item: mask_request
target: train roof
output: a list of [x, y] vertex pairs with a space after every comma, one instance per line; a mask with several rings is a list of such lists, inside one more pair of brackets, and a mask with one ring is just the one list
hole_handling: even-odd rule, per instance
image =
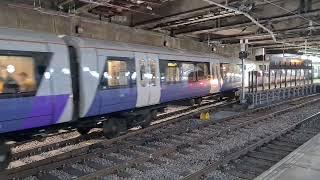
[[65, 42], [60, 38], [57, 35], [39, 32], [35, 32], [30, 30], [25, 30], [10, 28], [0, 28], [0, 40], [10, 40], [23, 41], [33, 43], [49, 43], [65, 45]]
[[176, 56], [176, 55], [180, 56], [184, 56], [195, 57], [201, 59], [213, 59], [225, 61], [230, 61], [230, 59], [224, 57], [216, 54], [205, 53], [168, 48], [163, 47], [151, 46], [129, 43], [120, 42], [103, 40], [99, 40], [87, 38], [83, 38], [70, 36], [64, 36], [63, 39], [54, 34], [45, 33], [41, 32], [37, 32], [29, 30], [25, 30], [12, 28], [8, 28], [0, 27], [0, 40], [4, 40], [23, 41], [33, 43], [48, 43], [66, 45], [65, 40], [72, 42], [80, 47], [88, 47], [106, 49], [121, 50], [125, 51], [144, 52], [159, 54], [159, 53]]
[[120, 50], [124, 51], [143, 52], [151, 53], [160, 54], [158, 53], [173, 55], [187, 56], [191, 56], [199, 58], [212, 59], [212, 58], [217, 59], [225, 59], [219, 55], [213, 54], [196, 52], [192, 52], [183, 50], [167, 48], [154, 46], [150, 46], [137, 44], [128, 43], [112, 41], [99, 40], [93, 39], [76, 37], [66, 36], [65, 39], [70, 42], [70, 41], [77, 45], [78, 47], [91, 48], [103, 49]]

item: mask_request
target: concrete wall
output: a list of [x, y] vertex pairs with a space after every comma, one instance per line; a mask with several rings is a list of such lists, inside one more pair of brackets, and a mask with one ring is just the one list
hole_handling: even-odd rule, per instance
[[[186, 38], [174, 38], [166, 36], [166, 35], [149, 31], [135, 29], [128, 27], [90, 19], [77, 17], [50, 11], [37, 10], [29, 7], [21, 7], [17, 6], [0, 4], [0, 27], [20, 28], [50, 33], [72, 35], [77, 35], [75, 32], [75, 26], [81, 26], [84, 31], [77, 36], [99, 39], [116, 41], [133, 43], [157, 46], [162, 46], [165, 39], [169, 47], [171, 48], [191, 50], [201, 52], [210, 52], [212, 48], [208, 48], [207, 44]], [[234, 53], [238, 54], [238, 50], [233, 47], [220, 48], [216, 51], [225, 56], [234, 56]]]

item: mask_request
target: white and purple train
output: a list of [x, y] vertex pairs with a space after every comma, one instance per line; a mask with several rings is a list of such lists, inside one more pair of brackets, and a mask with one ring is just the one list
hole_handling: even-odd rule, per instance
[[[213, 94], [232, 94], [236, 92], [241, 84], [240, 65], [232, 64], [230, 60], [211, 54], [200, 54], [157, 47], [95, 40], [69, 36], [59, 37], [54, 35], [14, 29], [0, 28], [0, 132], [2, 140], [0, 150], [5, 149], [7, 137], [28, 132], [56, 127], [64, 125], [76, 127], [80, 133], [85, 134], [99, 122], [103, 122], [104, 134], [108, 137], [113, 137], [117, 135], [123, 130], [139, 125], [143, 127], [149, 125], [155, 113], [164, 107], [166, 103], [179, 100], [187, 100], [191, 103], [201, 103], [201, 97]], [[6, 166], [7, 158], [0, 158], [2, 167]], [[0, 156], [7, 155], [8, 151], [1, 151]]]

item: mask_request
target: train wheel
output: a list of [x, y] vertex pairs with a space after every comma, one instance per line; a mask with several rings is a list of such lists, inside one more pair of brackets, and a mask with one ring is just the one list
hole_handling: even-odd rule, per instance
[[190, 99], [188, 102], [189, 107], [190, 106], [194, 106], [195, 104], [195, 99]]
[[10, 162], [11, 155], [11, 151], [9, 147], [3, 142], [1, 142], [0, 145], [0, 171], [4, 170], [5, 169], [6, 169]]
[[202, 98], [199, 98], [195, 99], [195, 104], [200, 105], [202, 101]]
[[143, 128], [148, 128], [146, 127], [150, 126], [151, 123], [153, 118], [152, 111], [151, 112], [144, 115], [142, 115], [141, 119], [142, 117], [142, 121], [141, 126]]
[[113, 138], [120, 136], [121, 134], [125, 134], [127, 131], [127, 126], [125, 120], [117, 118], [111, 118], [108, 120], [103, 122], [103, 132], [105, 137], [110, 139]]
[[152, 119], [156, 119], [157, 117], [158, 111], [157, 110], [153, 110], [151, 111]]
[[92, 128], [86, 127], [78, 127], [77, 130], [81, 135], [85, 135], [88, 134], [91, 129]]

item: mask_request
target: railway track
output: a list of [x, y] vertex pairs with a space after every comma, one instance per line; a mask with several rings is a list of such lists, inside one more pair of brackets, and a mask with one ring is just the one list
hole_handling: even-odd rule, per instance
[[[93, 179], [91, 178], [110, 176], [130, 177], [126, 171], [134, 169], [141, 171], [148, 171], [148, 167], [143, 164], [148, 163], [160, 164], [165, 163], [160, 159], [177, 153], [184, 154], [188, 154], [188, 148], [199, 145], [218, 137], [226, 135], [231, 132], [239, 130], [245, 127], [267, 121], [267, 120], [291, 111], [314, 103], [320, 106], [319, 99], [320, 96], [311, 96], [291, 101], [291, 103], [285, 102], [274, 105], [278, 111], [274, 112], [274, 108], [268, 107], [258, 109], [236, 115], [231, 118], [227, 118], [219, 122], [200, 122], [195, 120], [183, 121], [176, 120], [176, 123], [170, 123], [166, 122], [138, 131], [133, 132], [118, 138], [104, 141], [55, 156], [26, 165], [19, 168], [10, 169], [0, 174], [3, 177], [8, 179], [17, 178], [52, 179], [71, 179], [75, 178], [84, 179]], [[196, 112], [187, 116], [190, 118], [200, 113]], [[206, 112], [211, 108], [203, 108], [200, 112]], [[182, 172], [179, 177], [184, 176]]]
[[[169, 112], [159, 113], [154, 121], [156, 121], [168, 118], [168, 117], [187, 112], [198, 108], [204, 106], [216, 103], [219, 101], [212, 99], [211, 95], [207, 97], [204, 97], [204, 98], [203, 102], [199, 105], [190, 106], [186, 106], [180, 105], [181, 106], [176, 105], [172, 105], [168, 106]], [[76, 136], [71, 134], [74, 133], [78, 135], [80, 134], [75, 132], [77, 132], [78, 131], [74, 128], [72, 129], [62, 129], [61, 131], [57, 132], [49, 133], [49, 134], [45, 136], [37, 135], [33, 136], [33, 139], [29, 138], [26, 140], [24, 140], [22, 139], [26, 137], [21, 137], [22, 140], [20, 141], [14, 142], [16, 141], [12, 141], [9, 145], [10, 148], [15, 148], [24, 144], [26, 144], [32, 142], [37, 141], [41, 143], [45, 139], [53, 137], [66, 135], [67, 136]]]
[[320, 113], [317, 113], [296, 123], [285, 129], [279, 132], [271, 134], [249, 145], [245, 148], [235, 152], [227, 156], [222, 160], [211, 164], [205, 168], [198, 171], [183, 178], [184, 179], [210, 179], [215, 177], [213, 176], [223, 176], [227, 179], [253, 179], [260, 175], [306, 142], [316, 135], [320, 132]]
[[[97, 130], [87, 135], [80, 136], [76, 131], [77, 130], [73, 130], [68, 132], [61, 132], [51, 135], [47, 138], [54, 138], [54, 136], [62, 136], [62, 140], [55, 142], [37, 146], [32, 148], [28, 148], [24, 150], [19, 150], [19, 145], [20, 147], [23, 143], [12, 144], [10, 148], [14, 149], [18, 149], [14, 151], [12, 158], [13, 161], [27, 157], [32, 156], [57, 149], [67, 146], [95, 139], [104, 139], [103, 134], [101, 130]], [[184, 107], [177, 110], [172, 110], [168, 113], [160, 113], [157, 117], [152, 124], [157, 124], [161, 122], [174, 120], [178, 117], [183, 117], [181, 116], [187, 115], [200, 108], [217, 107], [221, 105], [224, 107], [229, 104], [226, 99], [220, 102], [216, 100], [205, 100], [202, 104], [194, 106], [188, 107]], [[25, 141], [24, 144], [32, 142], [33, 141]], [[230, 104], [234, 103], [233, 100]], [[41, 145], [41, 142], [37, 143]], [[67, 136], [72, 136], [70, 137]]]
[[[174, 111], [167, 113], [163, 113], [158, 116], [156, 120], [151, 127], [144, 129], [140, 129], [129, 132], [129, 135], [122, 136], [121, 138], [126, 138], [132, 135], [147, 132], [162, 126], [177, 122], [182, 121], [186, 118], [189, 118], [199, 113], [195, 113], [200, 110], [201, 111], [208, 111], [217, 110], [220, 108], [224, 108], [231, 105], [235, 103], [235, 101], [229, 102], [226, 100], [219, 102], [215, 100], [205, 100], [201, 105], [180, 109], [178, 111]], [[55, 151], [56, 150], [58, 151], [62, 149], [67, 146], [70, 146], [84, 142], [83, 143], [87, 145], [90, 144], [94, 144], [98, 142], [109, 141], [103, 137], [102, 131], [96, 131], [85, 136], [77, 136], [73, 138], [60, 141], [44, 145], [45, 146], [37, 146], [37, 147], [13, 153], [12, 159], [13, 161], [25, 158], [32, 156], [36, 156], [44, 154], [47, 152]], [[110, 140], [111, 144], [114, 140]]]

